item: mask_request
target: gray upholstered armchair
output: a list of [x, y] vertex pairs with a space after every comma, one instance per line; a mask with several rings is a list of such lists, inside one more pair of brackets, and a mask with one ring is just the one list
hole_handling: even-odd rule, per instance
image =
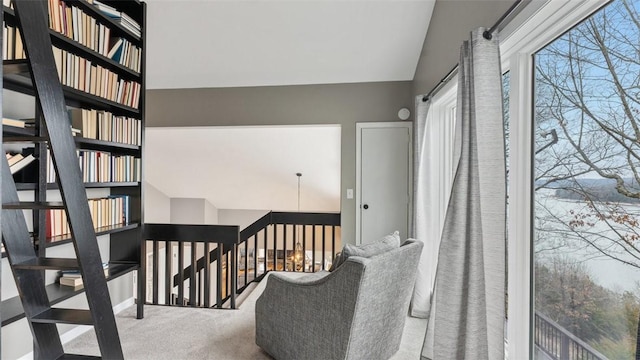
[[409, 240], [400, 247], [369, 258], [352, 256], [331, 273], [315, 273], [294, 280], [277, 273], [270, 274], [264, 292], [256, 302], [256, 343], [272, 356], [280, 360], [347, 359], [389, 359], [399, 348], [419, 259], [423, 246], [422, 242]]

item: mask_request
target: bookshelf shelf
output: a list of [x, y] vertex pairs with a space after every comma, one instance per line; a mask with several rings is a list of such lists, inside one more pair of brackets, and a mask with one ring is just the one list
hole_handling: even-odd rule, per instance
[[[140, 182], [101, 182], [97, 183], [85, 183], [85, 188], [120, 188], [118, 187], [126, 188], [131, 187], [135, 188], [140, 186]], [[19, 191], [35, 190], [38, 184], [34, 183], [17, 183], [16, 186]], [[55, 190], [59, 188], [56, 183], [46, 183], [46, 190]]]
[[78, 136], [74, 139], [79, 148], [83, 149], [92, 150], [96, 150], [112, 152], [124, 153], [136, 155], [139, 155], [141, 148], [140, 146], [115, 142], [93, 139], [86, 138]]
[[[133, 223], [129, 224], [125, 224], [110, 226], [102, 227], [95, 230], [97, 236], [100, 236], [109, 234], [113, 234], [139, 228], [140, 224], [138, 223]], [[71, 243], [72, 239], [69, 234], [65, 234], [65, 235], [48, 238], [46, 239], [45, 246], [47, 248], [61, 245]]]
[[[142, 38], [138, 36], [115, 21], [110, 17], [106, 15], [99, 10], [93, 5], [89, 3], [85, 0], [67, 0], [68, 4], [77, 6], [83, 9], [89, 15], [95, 18], [99, 21], [110, 27], [111, 29], [116, 31], [115, 34], [126, 38], [134, 44], [138, 46], [142, 46]], [[111, 5], [115, 5], [117, 8], [117, 2], [112, 2]]]
[[[62, 49], [72, 51], [83, 57], [99, 63], [122, 75], [131, 80], [141, 81], [141, 74], [75, 41], [51, 29], [49, 31], [53, 45]], [[106, 17], [109, 22], [107, 25], [111, 27], [114, 26], [127, 33], [127, 37], [135, 46], [140, 46], [140, 39], [135, 39], [128, 36], [136, 37], [118, 24], [112, 21], [110, 18]], [[13, 10], [3, 5], [5, 19], [11, 23], [15, 23], [15, 14]], [[83, 1], [75, 1], [72, 2], [85, 3], [87, 7], [93, 8], [93, 6]], [[117, 31], [114, 35], [118, 35]]]
[[89, 48], [72, 40], [61, 34], [51, 30], [52, 43], [56, 46], [64, 50], [72, 51], [77, 54], [94, 62], [97, 62], [115, 72], [125, 77], [130, 80], [141, 81], [141, 77], [139, 73], [101, 54], [100, 54]]
[[[67, 105], [75, 107], [88, 107], [100, 110], [110, 111], [115, 114], [136, 118], [140, 118], [140, 112], [138, 109], [125, 105], [63, 85], [62, 86]], [[4, 61], [3, 68], [3, 75], [4, 87], [11, 90], [30, 95], [35, 95], [35, 91], [29, 74], [29, 70], [26, 61], [16, 60], [11, 61]]]
[[11, 126], [3, 125], [2, 130], [3, 128], [3, 133], [5, 137], [9, 136], [11, 137], [16, 136], [20, 136], [31, 137], [35, 136], [35, 132], [34, 129], [27, 128], [23, 128]]
[[[0, 303], [0, 307], [2, 308], [1, 317], [1, 325], [4, 326], [21, 319], [25, 316], [23, 307], [19, 297], [17, 296], [5, 300]], [[71, 287], [61, 285], [56, 282], [45, 287], [48, 296], [52, 305], [57, 304], [74, 296], [84, 292], [84, 289], [75, 289]], [[139, 269], [139, 265], [136, 263], [114, 263], [109, 265], [109, 274], [106, 280], [111, 280], [119, 277], [131, 272]]]

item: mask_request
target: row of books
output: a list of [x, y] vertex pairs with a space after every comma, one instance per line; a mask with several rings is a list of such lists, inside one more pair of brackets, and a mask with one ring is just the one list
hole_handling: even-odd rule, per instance
[[3, 60], [21, 60], [26, 59], [26, 54], [24, 50], [21, 33], [20, 34], [20, 30], [12, 26], [9, 26], [5, 23], [3, 27], [3, 43], [2, 56]]
[[[83, 150], [78, 150], [79, 162], [84, 182], [90, 183], [101, 182], [139, 182], [141, 178], [141, 160], [130, 155], [115, 155], [107, 152]], [[47, 182], [52, 183], [56, 181], [56, 176], [53, 165], [52, 159], [48, 155], [47, 172]]]
[[94, 64], [89, 60], [76, 55], [67, 51], [54, 47], [53, 52], [60, 80], [62, 84], [93, 95], [101, 97], [120, 104], [135, 108], [138, 108], [141, 86], [139, 83], [122, 79], [115, 73], [99, 65]]
[[34, 161], [36, 160], [33, 154], [28, 154], [24, 155], [20, 153], [6, 153], [6, 157], [10, 168], [11, 174], [15, 174], [16, 173]]
[[134, 34], [139, 37], [141, 36], [141, 28], [139, 23], [125, 13], [119, 11], [113, 7], [96, 0], [89, 0], [90, 4], [91, 3], [103, 13], [113, 19], [125, 28], [132, 32]]
[[[79, 270], [60, 270], [59, 273], [59, 282], [61, 286], [66, 286], [71, 287], [75, 290], [83, 288], [83, 282], [82, 275]], [[106, 278], [109, 274], [109, 263], [103, 263], [102, 265], [104, 272]]]
[[141, 145], [141, 133], [142, 135], [141, 121], [136, 119], [122, 116], [115, 116], [110, 112], [91, 109], [80, 109], [74, 108], [69, 111], [71, 120], [72, 128], [79, 129], [82, 137], [88, 138], [134, 145]]
[[50, 28], [59, 33], [133, 70], [139, 72], [141, 61], [141, 53], [140, 49], [127, 40], [119, 37], [115, 37], [111, 36], [111, 29], [107, 26], [101, 23], [78, 7], [72, 6], [61, 0], [48, 0], [49, 10], [49, 24]]
[[[105, 198], [89, 199], [88, 202], [94, 228], [99, 229], [105, 227], [126, 224], [130, 222], [129, 208], [130, 203], [129, 196], [123, 195], [113, 195]], [[66, 211], [62, 209], [51, 209], [46, 211], [45, 218], [47, 241], [51, 241], [52, 238], [70, 234], [70, 228], [68, 223]]]

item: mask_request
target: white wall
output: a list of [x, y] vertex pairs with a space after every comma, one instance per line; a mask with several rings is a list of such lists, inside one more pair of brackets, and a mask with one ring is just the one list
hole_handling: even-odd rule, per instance
[[144, 221], [148, 223], [169, 223], [171, 218], [170, 208], [171, 208], [170, 198], [148, 182], [145, 182], [144, 187]]

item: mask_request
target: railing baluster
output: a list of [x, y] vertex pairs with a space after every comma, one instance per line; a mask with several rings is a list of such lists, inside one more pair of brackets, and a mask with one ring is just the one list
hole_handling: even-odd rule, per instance
[[312, 256], [312, 272], [316, 272], [316, 266], [315, 268], [316, 258], [316, 224], [312, 225], [312, 249], [313, 247]]
[[332, 246], [331, 250], [332, 258], [332, 265], [335, 259], [335, 249], [336, 241], [335, 243], [336, 237], [336, 229], [334, 224], [332, 227], [331, 225], [332, 231]]
[[231, 309], [236, 309], [236, 303], [237, 281], [238, 276], [237, 265], [237, 244], [234, 243], [232, 246], [231, 257], [232, 264], [231, 271], [231, 282], [230, 305]]
[[[259, 232], [252, 238], [254, 238], [254, 242], [253, 255], [254, 262], [253, 273], [253, 277], [252, 281], [256, 279], [258, 275], [257, 276], [258, 266], [258, 236]], [[246, 283], [245, 286], [247, 285]]]
[[277, 271], [277, 226], [276, 224], [272, 224], [273, 228], [273, 266], [272, 270], [275, 271]]
[[222, 308], [222, 297], [223, 299], [222, 293], [223, 281], [222, 277], [223, 267], [223, 244], [218, 243], [216, 248], [217, 252], [217, 263], [216, 286], [216, 304], [217, 308]]
[[210, 290], [211, 284], [210, 269], [211, 265], [210, 248], [210, 243], [205, 241], [204, 246], [204, 269], [203, 267], [204, 274], [203, 278], [204, 286], [204, 307], [210, 308]]
[[189, 283], [189, 295], [190, 299], [189, 302], [191, 307], [196, 307], [196, 290], [197, 286], [195, 277], [196, 277], [197, 260], [196, 251], [197, 250], [196, 246], [196, 242], [190, 242], [191, 246], [191, 267]]
[[153, 295], [152, 304], [158, 304], [159, 280], [159, 241], [154, 241], [153, 250], [153, 257], [152, 261], [153, 263], [153, 281], [152, 279], [153, 287]]
[[184, 269], [184, 243], [179, 241], [178, 246], [178, 302], [178, 306], [184, 306], [184, 275], [182, 269]]
[[322, 270], [326, 270], [325, 261], [325, 256], [326, 248], [325, 250], [326, 238], [326, 225], [322, 225], [322, 264], [321, 268]]
[[246, 285], [248, 282], [248, 274], [249, 266], [248, 268], [249, 263], [248, 261], [249, 253], [248, 242], [245, 242], [244, 245], [245, 253], [244, 260], [244, 284], [242, 285]]
[[173, 258], [172, 253], [172, 245], [171, 241], [166, 241], [165, 244], [165, 305], [171, 305], [171, 296], [173, 288], [172, 285], [172, 280], [173, 276], [172, 271]]
[[268, 266], [267, 262], [268, 260], [267, 255], [268, 241], [267, 236], [268, 238], [267, 228], [265, 227], [262, 231], [263, 237], [262, 235], [263, 243], [263, 247], [262, 247], [264, 250], [262, 262], [263, 263], [262, 267], [262, 271], [261, 275], [267, 272], [267, 268]]
[[202, 288], [203, 284], [202, 283], [202, 275], [201, 277], [202, 272], [200, 271], [199, 270], [196, 274], [196, 280], [197, 278], [196, 284], [197, 282], [196, 292], [197, 306], [200, 307], [201, 307], [202, 301], [201, 296], [202, 298]]
[[305, 272], [306, 272], [306, 225], [301, 225], [302, 227], [302, 260], [301, 258], [302, 264], [302, 271]]
[[286, 223], [282, 226], [284, 227], [283, 234], [283, 250], [284, 254], [283, 255], [283, 267], [284, 271], [288, 271], [287, 260], [287, 247], [288, 233], [287, 229], [288, 227]]

